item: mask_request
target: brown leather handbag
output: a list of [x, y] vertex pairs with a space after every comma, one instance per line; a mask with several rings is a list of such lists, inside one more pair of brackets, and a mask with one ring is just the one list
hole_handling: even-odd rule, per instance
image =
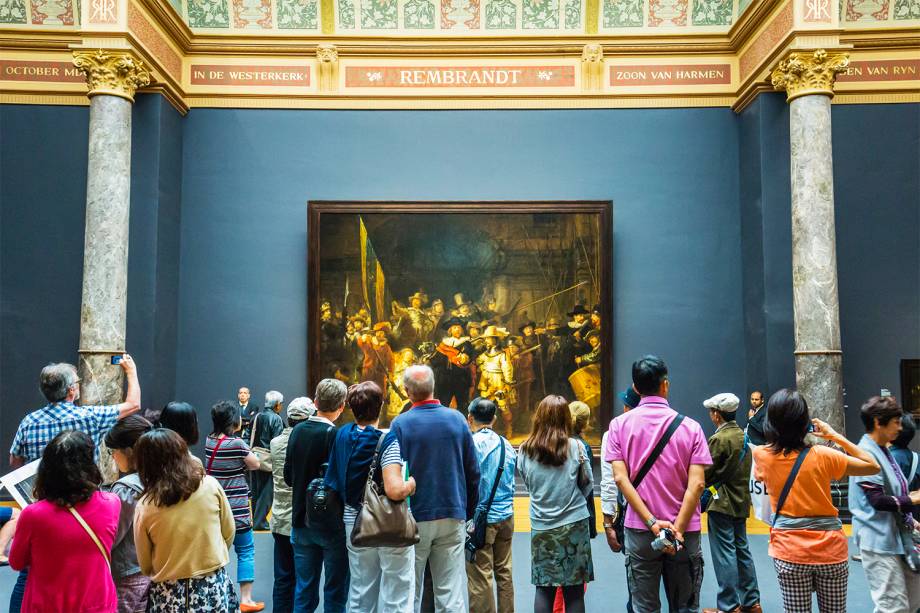
[[394, 501], [388, 498], [383, 490], [373, 479], [379, 464], [381, 447], [385, 435], [381, 434], [369, 472], [361, 509], [356, 518], [351, 536], [353, 546], [370, 547], [403, 547], [415, 545], [420, 541], [417, 524], [413, 517], [407, 501]]

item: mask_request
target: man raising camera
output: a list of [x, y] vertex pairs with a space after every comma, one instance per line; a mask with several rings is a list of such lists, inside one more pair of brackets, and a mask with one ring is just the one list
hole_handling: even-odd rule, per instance
[[636, 408], [614, 419], [610, 426], [604, 461], [611, 462], [616, 483], [628, 506], [625, 517], [625, 553], [632, 608], [635, 613], [651, 613], [660, 611], [659, 586], [663, 577], [669, 610], [684, 613], [697, 612], [703, 575], [703, 559], [700, 542], [701, 528], [699, 502], [705, 483], [704, 470], [712, 461], [702, 428], [696, 421], [678, 414], [668, 404], [669, 383], [667, 366], [660, 358], [648, 355], [635, 362], [632, 367], [633, 388], [642, 397]]

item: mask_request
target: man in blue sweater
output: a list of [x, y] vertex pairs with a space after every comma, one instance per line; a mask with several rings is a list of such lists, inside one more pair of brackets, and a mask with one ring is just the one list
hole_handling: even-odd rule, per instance
[[480, 474], [478, 458], [472, 436], [461, 413], [443, 406], [433, 397], [434, 375], [429, 366], [415, 365], [406, 369], [403, 378], [405, 389], [412, 403], [412, 408], [395, 419], [391, 427], [398, 438], [402, 454], [417, 485], [416, 494], [410, 498], [411, 510], [418, 524], [420, 541], [415, 547], [416, 593], [416, 611], [420, 610], [426, 563], [430, 563], [436, 612], [459, 613], [464, 611], [464, 594], [466, 587], [464, 552], [465, 522], [471, 518], [478, 503]]

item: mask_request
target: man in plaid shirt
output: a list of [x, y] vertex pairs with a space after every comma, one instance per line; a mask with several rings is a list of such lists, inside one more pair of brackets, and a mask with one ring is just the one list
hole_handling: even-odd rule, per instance
[[28, 414], [20, 424], [10, 450], [10, 464], [14, 469], [40, 458], [47, 444], [59, 433], [68, 430], [79, 430], [89, 435], [98, 447], [104, 436], [118, 420], [138, 411], [140, 406], [140, 390], [135, 363], [129, 354], [123, 354], [120, 366], [125, 372], [127, 380], [127, 391], [124, 402], [116, 405], [102, 406], [79, 406], [74, 403], [80, 398], [80, 379], [75, 366], [65, 363], [53, 363], [43, 368], [40, 377], [40, 387], [49, 404]]

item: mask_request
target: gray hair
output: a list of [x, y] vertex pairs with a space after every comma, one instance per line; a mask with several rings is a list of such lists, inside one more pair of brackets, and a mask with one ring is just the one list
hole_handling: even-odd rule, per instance
[[343, 405], [347, 394], [347, 388], [343, 382], [337, 379], [328, 378], [320, 381], [317, 386], [314, 398], [314, 403], [319, 411], [328, 413], [333, 412]]
[[273, 390], [266, 393], [264, 403], [264, 408], [270, 408], [272, 409], [279, 404], [282, 404], [284, 399], [282, 393]]
[[409, 398], [414, 401], [426, 400], [432, 397], [435, 383], [433, 371], [429, 366], [416, 364], [409, 367], [404, 371], [402, 381]]
[[75, 366], [68, 363], [50, 363], [42, 369], [40, 376], [40, 388], [43, 394], [50, 403], [58, 402], [66, 399], [69, 389], [78, 382], [79, 377]]

